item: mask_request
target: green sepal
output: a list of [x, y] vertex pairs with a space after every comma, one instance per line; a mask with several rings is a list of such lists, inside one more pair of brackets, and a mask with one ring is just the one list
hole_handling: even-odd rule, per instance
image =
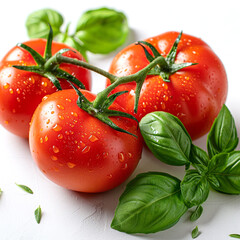
[[166, 58], [166, 62], [167, 60], [168, 64], [172, 65], [170, 64], [174, 64], [176, 56], [178, 44], [179, 44], [182, 34], [182, 31], [181, 31], [174, 43], [171, 49]]
[[99, 108], [94, 108], [93, 103], [88, 100], [72, 83], [70, 83], [75, 90], [79, 97], [77, 101], [77, 105], [83, 110], [87, 112], [91, 115], [95, 117], [117, 131], [126, 133], [132, 135], [132, 136], [137, 137], [136, 135], [121, 128], [116, 125], [109, 117], [114, 116], [126, 117], [127, 118], [132, 119], [138, 122], [138, 121], [135, 117], [128, 113], [119, 111], [113, 110], [108, 109], [117, 97], [125, 93], [126, 91], [119, 92], [111, 95], [107, 98]]
[[58, 78], [62, 78], [70, 81], [75, 84], [82, 89], [85, 89], [85, 86], [76, 78], [74, 76], [63, 70], [58, 68], [58, 69], [54, 71], [54, 72]]
[[45, 51], [44, 53], [44, 57], [45, 61], [46, 61], [52, 57], [52, 47], [53, 35], [53, 31], [51, 26], [49, 23], [49, 28], [50, 28], [47, 40]]
[[45, 64], [45, 61], [43, 57], [36, 51], [30, 47], [22, 43], [18, 43], [17, 46], [22, 48], [31, 54], [31, 55], [37, 64], [37, 65], [42, 66]]
[[31, 54], [37, 65], [28, 66], [14, 65], [12, 66], [20, 70], [36, 73], [40, 75], [48, 78], [58, 90], [62, 90], [60, 83], [58, 79], [58, 78], [62, 78], [77, 85], [79, 87], [85, 90], [85, 86], [76, 78], [67, 72], [59, 68], [59, 66], [61, 62], [58, 61], [58, 57], [64, 53], [70, 51], [74, 51], [70, 49], [66, 48], [59, 50], [53, 57], [52, 54], [52, 50], [53, 32], [52, 28], [49, 24], [49, 28], [50, 28], [44, 53], [44, 57], [43, 58], [40, 54], [30, 47], [24, 44], [20, 43], [16, 46], [18, 46], [24, 49]]
[[[176, 65], [175, 60], [177, 52], [177, 48], [181, 38], [182, 34], [182, 32], [180, 32], [171, 49], [166, 58], [162, 57], [163, 59], [161, 62], [148, 72], [148, 75], [160, 75], [165, 82], [170, 82], [169, 77], [173, 74], [181, 69], [194, 65], [198, 64], [196, 63], [189, 63], [191, 62], [177, 64]], [[137, 44], [141, 46], [144, 50], [146, 57], [147, 58], [149, 62], [151, 62], [156, 58], [160, 56], [162, 56], [158, 51], [151, 43], [143, 41], [139, 41]], [[152, 54], [144, 47], [144, 45], [148, 46], [151, 50]], [[152, 55], [153, 53], [154, 57]]]
[[49, 72], [45, 73], [44, 72], [43, 76], [48, 78], [58, 90], [62, 90], [61, 86], [59, 81], [55, 75]]

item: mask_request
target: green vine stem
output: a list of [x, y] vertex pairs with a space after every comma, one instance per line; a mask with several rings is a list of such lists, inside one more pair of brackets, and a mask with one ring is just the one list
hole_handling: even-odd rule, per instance
[[[121, 84], [124, 84], [132, 82], [136, 82], [134, 112], [136, 113], [138, 108], [138, 104], [142, 87], [145, 80], [148, 75], [158, 75], [162, 77], [164, 81], [169, 82], [170, 75], [183, 68], [197, 64], [195, 63], [184, 63], [176, 64], [175, 60], [177, 49], [182, 33], [179, 34], [166, 58], [163, 57], [154, 46], [147, 42], [140, 41], [136, 44], [142, 47], [149, 62], [148, 65], [139, 71], [131, 75], [119, 77], [86, 62], [64, 56], [62, 54], [68, 51], [73, 51], [69, 49], [62, 49], [54, 55], [51, 54], [52, 34], [51, 26], [45, 50], [44, 58], [31, 48], [23, 44], [18, 45], [28, 51], [34, 58], [38, 66], [13, 66], [19, 69], [38, 73], [43, 76], [48, 77], [60, 91], [61, 87], [58, 78], [64, 78], [69, 81], [77, 93], [79, 97], [77, 104], [82, 109], [118, 131], [124, 132], [131, 134], [115, 125], [109, 117], [114, 116], [121, 116], [136, 120], [137, 121], [135, 117], [127, 113], [108, 109], [116, 98], [121, 95], [126, 93], [126, 91], [111, 94], [112, 90]], [[83, 94], [72, 83], [83, 89], [84, 87], [81, 82], [76, 78], [60, 69], [59, 66], [62, 63], [66, 63], [76, 65], [95, 72], [109, 79], [112, 84], [97, 94], [96, 99], [92, 102], [88, 101]]]

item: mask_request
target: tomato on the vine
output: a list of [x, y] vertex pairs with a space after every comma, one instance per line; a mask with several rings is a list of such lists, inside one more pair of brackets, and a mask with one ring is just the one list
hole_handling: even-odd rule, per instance
[[[136, 121], [123, 117], [110, 117], [111, 120], [119, 127], [139, 137], [136, 137], [126, 133], [118, 131], [81, 109], [76, 103], [78, 99], [78, 96], [74, 89], [70, 90], [62, 90], [45, 97], [34, 113], [31, 123], [29, 137], [29, 141], [31, 153], [34, 159], [41, 170], [48, 178], [57, 184], [68, 189], [84, 192], [102, 192], [113, 188], [119, 185], [129, 177], [136, 167], [141, 157], [142, 147], [142, 138]], [[84, 96], [91, 102], [95, 99], [95, 95], [85, 90], [81, 90]], [[123, 109], [117, 104], [113, 103], [109, 108], [118, 111]]]
[[[138, 121], [149, 112], [158, 111], [166, 111], [178, 117], [183, 123], [193, 139], [195, 139], [207, 133], [226, 99], [228, 86], [226, 73], [223, 64], [210, 47], [205, 42], [198, 38], [183, 33], [177, 49], [175, 63], [177, 64], [189, 62], [198, 64], [180, 70], [170, 75], [169, 82], [164, 81], [161, 76], [151, 75], [147, 76], [143, 84], [140, 95], [137, 114], [133, 112], [135, 99], [136, 83], [134, 82], [123, 84], [115, 88], [112, 92], [129, 91], [115, 100], [129, 113], [135, 115]], [[125, 76], [133, 74], [137, 72], [149, 64], [148, 60], [143, 49], [140, 45], [132, 44], [124, 49], [116, 55], [111, 64], [109, 72], [117, 76]], [[175, 32], [168, 32], [145, 40], [153, 45], [163, 57], [166, 57], [173, 45], [179, 33]], [[110, 85], [109, 79], [106, 85]]]
[[[36, 62], [29, 52], [18, 46], [16, 46], [7, 53], [0, 63], [0, 124], [14, 134], [27, 138], [29, 130], [29, 124], [34, 111], [45, 95], [50, 94], [57, 91], [57, 89], [49, 79], [37, 73], [20, 70], [13, 67], [13, 65], [28, 66], [36, 65]], [[91, 78], [89, 70], [70, 64], [62, 63], [59, 68], [70, 74], [81, 81], [87, 90], [90, 90], [91, 86]], [[77, 51], [62, 43], [52, 42], [52, 54], [54, 54], [60, 50], [67, 48], [73, 50], [63, 53], [64, 56], [81, 60], [84, 60], [82, 56]], [[33, 49], [42, 56], [44, 56], [45, 49], [47, 40], [42, 39], [36, 39], [25, 42], [25, 44]], [[63, 89], [71, 88], [70, 84], [64, 79], [58, 78]]]

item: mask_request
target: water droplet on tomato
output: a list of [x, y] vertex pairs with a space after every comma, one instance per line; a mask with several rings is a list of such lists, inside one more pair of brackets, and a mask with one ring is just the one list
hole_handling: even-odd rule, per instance
[[57, 161], [58, 158], [56, 156], [52, 155], [51, 158], [53, 161]]
[[112, 174], [108, 174], [107, 176], [109, 180], [110, 179], [113, 177]]
[[124, 170], [126, 170], [128, 168], [128, 164], [126, 163], [125, 163], [122, 168]]
[[48, 119], [46, 123], [47, 124], [51, 123], [50, 122], [50, 119]]
[[70, 168], [73, 168], [77, 165], [71, 162], [67, 162], [67, 166]]
[[86, 153], [90, 151], [90, 146], [85, 146], [82, 150], [83, 153]]
[[48, 138], [47, 134], [44, 138], [45, 142], [49, 141], [48, 140]]
[[60, 133], [57, 137], [58, 139], [62, 139], [63, 137], [62, 133], [61, 135]]
[[7, 89], [11, 86], [7, 83], [5, 83], [3, 87], [5, 88], [3, 89]]
[[53, 148], [53, 152], [55, 153], [59, 153], [59, 148], [54, 145]]
[[13, 94], [13, 89], [11, 87], [9, 90], [10, 95], [11, 94]]
[[65, 108], [63, 106], [58, 104], [57, 107], [62, 110]]
[[77, 117], [79, 115], [75, 112], [71, 112], [71, 115], [75, 117]]
[[89, 137], [89, 140], [92, 142], [98, 141], [99, 140], [96, 136], [92, 135]]
[[166, 108], [166, 106], [164, 102], [162, 102], [160, 103], [162, 110], [165, 110]]
[[119, 153], [118, 154], [118, 159], [120, 162], [124, 162], [125, 158], [123, 153], [121, 152]]
[[132, 158], [132, 153], [129, 152], [128, 155], [129, 158]]
[[56, 124], [53, 128], [54, 131], [61, 131], [62, 130], [62, 126], [61, 126], [58, 124]]

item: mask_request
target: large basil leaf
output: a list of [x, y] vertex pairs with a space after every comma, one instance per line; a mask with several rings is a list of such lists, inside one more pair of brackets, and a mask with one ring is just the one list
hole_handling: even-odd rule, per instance
[[60, 27], [62, 26], [63, 22], [63, 18], [60, 13], [56, 12], [55, 10], [49, 9], [43, 9], [34, 12], [30, 14], [27, 18], [26, 23], [27, 32], [29, 37], [32, 38], [47, 38], [47, 37], [49, 33], [49, 24], [51, 25], [53, 32], [53, 36], [56, 36], [59, 32], [60, 34]]
[[183, 165], [187, 165], [190, 163], [189, 160], [190, 151], [192, 142], [190, 137], [184, 126], [178, 118], [168, 113], [164, 112], [152, 112], [143, 117], [140, 122], [139, 126], [143, 137], [147, 145], [154, 155], [160, 160], [168, 164], [178, 166]]
[[230, 194], [240, 194], [240, 151], [233, 151], [235, 152], [227, 153], [221, 153], [216, 155], [210, 160], [208, 168], [208, 179], [211, 186], [211, 187], [217, 191]]
[[229, 152], [233, 151], [236, 147], [238, 143], [237, 131], [236, 128], [234, 120], [230, 112], [227, 107], [224, 105], [223, 106], [217, 118], [216, 118], [208, 135], [207, 142], [207, 146], [209, 157], [211, 158], [215, 155], [222, 152]]
[[126, 16], [121, 12], [116, 11], [112, 9], [104, 8], [99, 9], [91, 10], [84, 13], [78, 21], [75, 36], [82, 42], [84, 47], [89, 51], [95, 53], [100, 53], [105, 54], [110, 52], [114, 50], [124, 43], [128, 35], [129, 30]]
[[119, 199], [119, 203], [116, 209], [114, 218], [110, 227], [123, 232], [132, 233], [152, 233], [170, 228], [179, 221], [180, 218], [188, 209], [184, 203], [181, 195], [180, 186], [180, 180], [168, 174], [153, 172], [140, 174], [127, 185], [125, 191]]
[[194, 169], [195, 170], [187, 170], [186, 174], [181, 183], [181, 190], [183, 198], [185, 203], [189, 208], [195, 206], [197, 206], [205, 202], [208, 197], [210, 188], [209, 184], [205, 175], [201, 175], [198, 171]]

